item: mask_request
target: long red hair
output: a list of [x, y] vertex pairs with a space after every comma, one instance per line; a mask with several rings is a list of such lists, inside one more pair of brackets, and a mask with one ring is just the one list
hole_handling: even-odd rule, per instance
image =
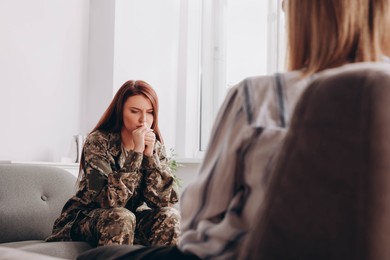
[[140, 80], [135, 81], [133, 80], [129, 80], [122, 85], [119, 89], [108, 107], [96, 125], [91, 132], [98, 130], [109, 132], [120, 132], [123, 126], [123, 108], [126, 101], [129, 97], [138, 95], [142, 95], [151, 101], [153, 109], [153, 123], [151, 127], [156, 135], [157, 140], [163, 142], [160, 131], [158, 125], [158, 98], [156, 93], [150, 85], [144, 81]]
[[[108, 132], [116, 133], [120, 133], [123, 126], [123, 108], [125, 103], [128, 98], [133, 96], [140, 95], [144, 96], [151, 102], [153, 109], [153, 123], [151, 127], [156, 135], [156, 139], [163, 143], [163, 141], [158, 125], [158, 117], [159, 107], [158, 98], [156, 93], [152, 87], [147, 82], [140, 80], [129, 80], [124, 83], [118, 90], [107, 109], [105, 111], [100, 119], [97, 124], [90, 133], [92, 133], [98, 130]], [[79, 174], [77, 184], [80, 182], [83, 169], [85, 162], [84, 153], [84, 149], [83, 149], [80, 161]]]

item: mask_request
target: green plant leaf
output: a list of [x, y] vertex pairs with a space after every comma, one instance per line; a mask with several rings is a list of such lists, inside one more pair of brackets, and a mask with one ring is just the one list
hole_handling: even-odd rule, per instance
[[175, 153], [174, 148], [170, 148], [170, 155], [166, 158], [168, 158], [168, 165], [171, 170], [172, 173], [175, 181], [180, 189], [182, 186], [182, 181], [176, 174], [177, 171], [179, 167], [183, 167], [183, 165], [178, 163], [176, 160], [176, 158], [177, 154]]

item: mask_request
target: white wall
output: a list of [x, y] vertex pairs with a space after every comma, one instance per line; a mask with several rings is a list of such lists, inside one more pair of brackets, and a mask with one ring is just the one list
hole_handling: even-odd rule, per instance
[[53, 161], [57, 161], [64, 155], [70, 153], [72, 136], [80, 132], [82, 123], [82, 94], [86, 85], [88, 31], [89, 17], [89, 0], [0, 0], [0, 117], [1, 121], [0, 132], [0, 160]]
[[91, 0], [90, 17], [90, 28], [88, 90], [86, 114], [86, 132], [90, 131], [94, 126], [118, 89], [125, 81], [133, 79], [141, 79], [151, 84], [157, 92], [160, 103], [160, 111], [159, 124], [167, 148], [175, 148], [176, 138], [176, 120], [177, 114], [176, 97], [178, 82], [179, 45], [180, 25], [180, 0], [167, 0], [163, 2], [159, 0], [118, 0], [114, 1], [98, 0]]
[[181, 163], [181, 165], [177, 170], [176, 175], [180, 180], [181, 185], [180, 190], [181, 191], [182, 191], [192, 182], [197, 181], [198, 175], [198, 170], [200, 166], [199, 163]]
[[84, 133], [89, 133], [96, 124], [105, 110], [108, 106], [113, 96], [113, 80], [114, 48], [115, 16], [115, 1], [101, 0], [90, 0], [89, 31], [88, 60], [88, 82], [86, 90], [84, 94], [85, 98], [85, 112], [84, 110], [85, 120]]
[[160, 100], [160, 126], [167, 148], [175, 147], [177, 134], [177, 102], [182, 100], [177, 96], [179, 76], [179, 65], [186, 65], [181, 60], [179, 53], [183, 27], [182, 0], [31, 0], [0, 0], [0, 116], [1, 120], [0, 135], [0, 160], [59, 162], [63, 156], [75, 158], [75, 148], [72, 135], [88, 133], [94, 126], [108, 105], [116, 91], [128, 79], [142, 79], [148, 82], [155, 88]]
[[151, 84], [156, 91], [159, 98], [160, 106], [160, 110], [159, 125], [167, 148], [175, 146], [176, 114], [176, 100], [178, 73], [179, 35], [180, 0], [116, 0], [115, 19], [114, 75], [113, 79], [114, 89], [114, 93], [126, 81], [132, 79], [141, 79]]

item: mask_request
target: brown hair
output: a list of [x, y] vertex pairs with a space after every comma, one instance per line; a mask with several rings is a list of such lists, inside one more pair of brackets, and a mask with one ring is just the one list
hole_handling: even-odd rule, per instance
[[[338, 66], [349, 62], [376, 61], [381, 59], [381, 55], [388, 51], [389, 43], [385, 41], [386, 25], [390, 24], [389, 13], [390, 0], [285, 0], [285, 5], [287, 12], [287, 18], [289, 49], [289, 69], [294, 70], [304, 69], [304, 76], [324, 69]], [[264, 205], [258, 208], [259, 221], [255, 224], [243, 245], [239, 259], [263, 259], [262, 254], [265, 242], [262, 238], [264, 234], [262, 227], [265, 222], [261, 219], [268, 214]]]
[[133, 80], [129, 80], [122, 85], [117, 92], [106, 111], [105, 111], [97, 124], [91, 132], [98, 130], [109, 132], [120, 132], [123, 126], [123, 108], [125, 103], [128, 98], [132, 96], [141, 95], [147, 98], [151, 102], [153, 109], [153, 123], [151, 127], [156, 135], [157, 140], [163, 142], [161, 134], [158, 125], [158, 98], [156, 93], [150, 85], [144, 81], [140, 80], [135, 81]]
[[383, 53], [385, 18], [389, 10], [389, 0], [322, 0], [318, 1], [308, 0], [286, 0], [287, 19], [288, 55], [288, 70], [294, 70], [303, 69], [305, 76], [325, 69], [339, 66], [351, 62], [378, 61]]
[[[158, 125], [158, 117], [159, 107], [158, 98], [156, 93], [153, 88], [149, 84], [144, 81], [140, 80], [129, 80], [124, 83], [119, 89], [112, 100], [110, 104], [100, 119], [97, 124], [90, 133], [92, 133], [98, 130], [108, 132], [120, 133], [123, 126], [123, 108], [125, 103], [128, 98], [132, 96], [141, 95], [147, 98], [151, 102], [153, 110], [153, 122], [151, 127], [156, 135], [156, 139], [163, 143], [163, 141]], [[84, 149], [83, 149], [80, 160], [79, 174], [76, 186], [79, 185], [85, 162], [84, 153]]]

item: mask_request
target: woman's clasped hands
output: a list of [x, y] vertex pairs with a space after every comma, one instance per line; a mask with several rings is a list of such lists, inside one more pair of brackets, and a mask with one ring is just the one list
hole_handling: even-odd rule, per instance
[[134, 144], [134, 151], [142, 153], [147, 156], [151, 156], [153, 153], [154, 146], [156, 138], [155, 134], [148, 124], [145, 122], [134, 130], [132, 132]]

